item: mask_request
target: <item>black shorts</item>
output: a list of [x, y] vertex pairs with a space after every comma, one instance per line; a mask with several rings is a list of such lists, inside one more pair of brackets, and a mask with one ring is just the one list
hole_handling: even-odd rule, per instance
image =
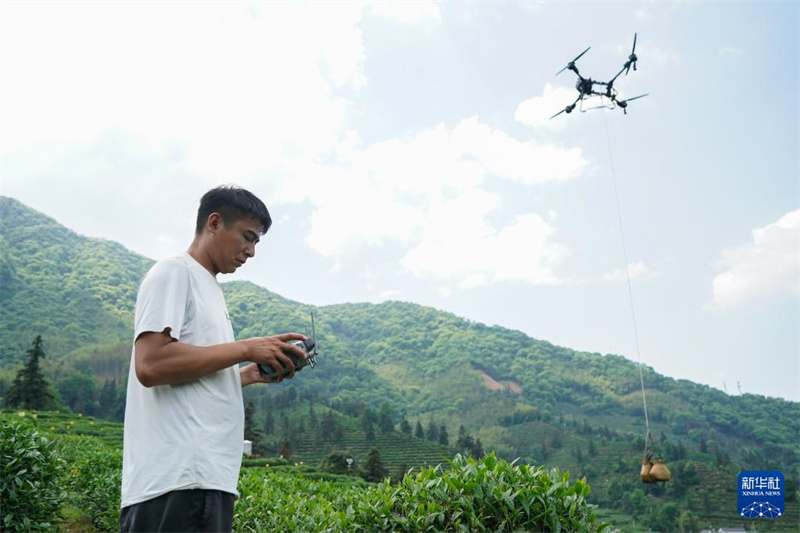
[[233, 510], [235, 494], [216, 490], [193, 489], [173, 491], [158, 497], [123, 508], [120, 515], [120, 527], [122, 532], [208, 532], [232, 532]]

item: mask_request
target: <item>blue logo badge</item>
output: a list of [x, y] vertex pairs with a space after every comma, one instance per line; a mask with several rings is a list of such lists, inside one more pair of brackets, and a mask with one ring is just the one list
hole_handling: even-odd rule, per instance
[[778, 518], [784, 514], [784, 475], [778, 471], [741, 471], [738, 476], [738, 514], [744, 518]]

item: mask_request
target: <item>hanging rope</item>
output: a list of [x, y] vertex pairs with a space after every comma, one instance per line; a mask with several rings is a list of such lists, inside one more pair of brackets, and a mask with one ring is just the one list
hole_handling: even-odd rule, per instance
[[639, 348], [638, 331], [630, 276], [629, 267], [623, 222], [617, 186], [609, 132], [606, 117], [606, 111], [602, 110], [603, 120], [606, 136], [615, 198], [622, 245], [629, 299], [634, 333], [635, 347], [638, 362], [643, 403], [646, 427], [646, 432], [644, 454], [644, 460], [649, 460], [648, 456], [649, 446], [652, 441], [650, 432], [649, 421], [643, 375], [643, 367]]

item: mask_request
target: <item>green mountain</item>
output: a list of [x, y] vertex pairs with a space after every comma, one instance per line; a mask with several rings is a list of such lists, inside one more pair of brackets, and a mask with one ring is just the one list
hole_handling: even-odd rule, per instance
[[[620, 356], [579, 352], [531, 338], [521, 332], [471, 322], [448, 313], [410, 303], [346, 304], [315, 307], [291, 301], [249, 282], [223, 283], [237, 338], [309, 329], [309, 312], [314, 310], [320, 353], [316, 369], [305, 369], [293, 380], [273, 387], [248, 387], [244, 398], [257, 406], [257, 426], [266, 428], [284, 415], [286, 427], [265, 435], [265, 442], [277, 447], [288, 440], [297, 460], [315, 461], [332, 449], [356, 446], [361, 454], [369, 443], [362, 434], [364, 413], [381, 413], [397, 427], [402, 420], [426, 428], [446, 428], [449, 447], [429, 442], [425, 459], [458, 448], [458, 435], [506, 458], [557, 466], [588, 477], [596, 503], [619, 514], [615, 520], [663, 526], [699, 520], [720, 525], [742, 525], [735, 515], [736, 475], [740, 470], [781, 470], [787, 478], [787, 515], [770, 525], [791, 530], [798, 525], [797, 480], [800, 467], [800, 404], [756, 395], [731, 396], [709, 387], [660, 375], [651, 368], [644, 368], [651, 431], [657, 451], [668, 461], [674, 480], [661, 486], [640, 484], [637, 474], [644, 447], [645, 429], [638, 365]], [[100, 415], [99, 392], [101, 381], [120, 392], [129, 361], [133, 309], [138, 282], [153, 262], [109, 241], [82, 237], [13, 199], [0, 196], [0, 393], [24, 360], [26, 350], [37, 333], [45, 340], [50, 372], [59, 391], [74, 410], [80, 397]], [[315, 437], [309, 410], [305, 400], [321, 413], [330, 409], [344, 420], [341, 442]], [[403, 440], [420, 440], [408, 434], [376, 432], [374, 443]], [[415, 466], [413, 456], [403, 457], [402, 447], [391, 452], [391, 465]]]
[[66, 354], [81, 346], [129, 341], [136, 294], [139, 281], [153, 262], [126, 249], [118, 243], [105, 240], [85, 238], [60, 225], [53, 220], [8, 197], [0, 197], [0, 294], [3, 303], [0, 312], [0, 366], [20, 364], [35, 334], [42, 334], [52, 355]]

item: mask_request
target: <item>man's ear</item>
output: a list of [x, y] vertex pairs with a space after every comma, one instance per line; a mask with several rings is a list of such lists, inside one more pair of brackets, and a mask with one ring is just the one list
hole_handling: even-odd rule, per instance
[[216, 212], [212, 212], [208, 217], [206, 226], [210, 233], [214, 233], [220, 229], [221, 229], [224, 224], [223, 220], [220, 214]]

